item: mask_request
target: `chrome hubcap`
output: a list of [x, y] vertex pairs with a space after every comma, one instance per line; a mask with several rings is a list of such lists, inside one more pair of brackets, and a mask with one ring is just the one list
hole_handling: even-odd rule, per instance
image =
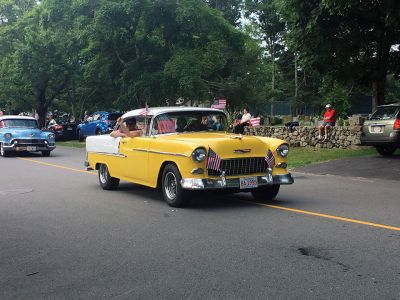
[[104, 185], [107, 181], [108, 175], [107, 167], [105, 165], [101, 165], [100, 167], [99, 174], [100, 180]]
[[165, 185], [165, 192], [168, 198], [172, 200], [176, 198], [177, 192], [177, 181], [175, 176], [172, 172], [168, 172], [165, 177], [164, 181]]

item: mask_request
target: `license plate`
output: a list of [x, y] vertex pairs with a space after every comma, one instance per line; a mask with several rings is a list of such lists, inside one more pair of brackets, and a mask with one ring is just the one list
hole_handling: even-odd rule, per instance
[[257, 188], [258, 186], [258, 182], [257, 177], [247, 177], [245, 178], [240, 178], [240, 189]]
[[68, 131], [72, 131], [73, 129], [70, 127], [67, 128]]
[[374, 133], [381, 133], [382, 131], [382, 127], [380, 126], [375, 126], [372, 128]]
[[34, 146], [27, 146], [27, 149], [25, 150], [30, 151], [36, 151], [36, 147]]

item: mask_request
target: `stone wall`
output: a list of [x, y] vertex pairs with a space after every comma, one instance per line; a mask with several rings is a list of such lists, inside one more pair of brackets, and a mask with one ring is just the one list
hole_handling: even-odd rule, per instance
[[301, 147], [310, 146], [320, 148], [340, 148], [344, 149], [349, 148], [357, 148], [360, 144], [360, 139], [362, 127], [361, 125], [354, 125], [354, 122], [352, 126], [344, 127], [336, 126], [330, 129], [330, 133], [328, 138], [326, 141], [322, 140], [318, 140], [318, 127], [308, 127], [304, 126], [294, 127], [292, 129], [281, 126], [267, 126], [249, 127], [245, 129], [245, 133], [249, 135], [263, 136], [279, 138], [285, 140], [293, 147]]

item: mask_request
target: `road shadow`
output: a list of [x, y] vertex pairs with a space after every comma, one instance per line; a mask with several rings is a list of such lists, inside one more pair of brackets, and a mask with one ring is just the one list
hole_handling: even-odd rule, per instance
[[[193, 209], [211, 211], [209, 210], [243, 208], [253, 205], [250, 200], [252, 198], [250, 193], [233, 194], [222, 191], [193, 191], [188, 194], [188, 204], [184, 209]], [[137, 196], [144, 198], [148, 201], [159, 203], [163, 203], [167, 205], [164, 200], [160, 188], [155, 189], [148, 187], [126, 182], [121, 182], [118, 190], [132, 197]]]
[[15, 152], [10, 155], [11, 156], [5, 157], [10, 159], [15, 158], [21, 157], [26, 158], [40, 158], [42, 157], [47, 159], [52, 158], [60, 157], [64, 157], [66, 155], [60, 155], [59, 153], [52, 151], [50, 155], [51, 156], [45, 157], [40, 153], [42, 152], [26, 152], [20, 151], [22, 152]]

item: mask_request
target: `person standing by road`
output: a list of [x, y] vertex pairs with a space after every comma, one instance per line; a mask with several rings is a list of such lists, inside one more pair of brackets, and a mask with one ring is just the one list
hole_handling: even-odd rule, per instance
[[334, 127], [336, 122], [336, 111], [333, 109], [331, 104], [328, 104], [325, 106], [326, 110], [324, 114], [323, 121], [323, 122], [319, 127], [319, 132], [318, 139], [322, 139], [322, 131], [324, 131], [324, 140], [327, 140], [328, 138], [329, 129], [330, 127]]

